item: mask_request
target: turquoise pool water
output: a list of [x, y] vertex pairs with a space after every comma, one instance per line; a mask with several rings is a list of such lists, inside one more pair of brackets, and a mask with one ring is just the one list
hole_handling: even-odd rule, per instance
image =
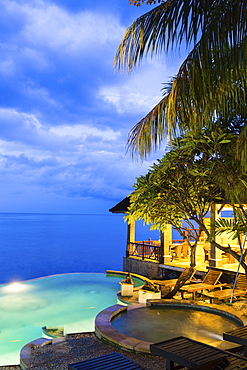
[[0, 285], [0, 365], [19, 364], [19, 353], [22, 347], [27, 343], [42, 336], [42, 326], [63, 326], [66, 333], [89, 331], [94, 331], [94, 321], [95, 317], [100, 311], [109, 306], [113, 305], [117, 302], [116, 293], [119, 289], [119, 283], [123, 277], [109, 277], [104, 274], [88, 273], [74, 273], [70, 274], [55, 275], [34, 280], [10, 284], [4, 284]]

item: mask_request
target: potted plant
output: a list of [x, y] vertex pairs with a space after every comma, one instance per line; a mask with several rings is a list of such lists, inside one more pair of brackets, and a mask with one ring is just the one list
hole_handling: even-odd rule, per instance
[[130, 273], [128, 273], [125, 279], [120, 282], [121, 288], [121, 296], [127, 296], [129, 297], [133, 296], [133, 292], [134, 284], [132, 277]]

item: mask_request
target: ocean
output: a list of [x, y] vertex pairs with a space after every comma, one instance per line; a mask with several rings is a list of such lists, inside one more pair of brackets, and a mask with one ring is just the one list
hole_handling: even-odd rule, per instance
[[[20, 213], [0, 213], [0, 249], [1, 253], [0, 260], [0, 283], [8, 283], [14, 281], [22, 281], [55, 274], [82, 272], [104, 272], [108, 269], [117, 270], [122, 270], [122, 263], [125, 253], [127, 233], [127, 224], [123, 219], [124, 214], [107, 214], [101, 215], [87, 214], [42, 214]], [[142, 222], [138, 222], [136, 229], [136, 240], [159, 239], [159, 231], [150, 231], [148, 226], [143, 226]]]

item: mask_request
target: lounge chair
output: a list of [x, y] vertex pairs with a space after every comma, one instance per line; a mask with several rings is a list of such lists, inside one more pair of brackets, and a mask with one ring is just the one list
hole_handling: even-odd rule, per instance
[[[161, 289], [166, 290], [166, 288], [168, 288], [172, 289], [176, 284], [178, 280], [179, 279], [168, 279], [164, 280], [155, 280], [155, 282], [158, 286], [159, 285], [160, 290], [162, 291], [163, 290]], [[188, 274], [189, 270], [189, 268], [185, 268], [182, 272], [179, 278], [183, 278], [184, 277]], [[194, 271], [190, 278], [187, 280], [189, 284], [194, 278], [195, 271]], [[196, 279], [195, 281], [197, 281]]]
[[195, 370], [209, 370], [218, 369], [216, 370], [224, 369], [226, 370], [247, 369], [247, 358], [237, 355], [227, 351], [221, 350], [215, 347], [182, 336], [149, 345], [151, 353], [158, 355], [166, 359], [166, 369], [168, 370], [175, 369], [174, 365], [177, 364], [188, 369]]
[[120, 370], [118, 369], [125, 370], [144, 370], [144, 368], [139, 365], [135, 364], [133, 361], [122, 355], [117, 352], [113, 352], [113, 353], [86, 360], [72, 364], [68, 364], [68, 370], [94, 370], [98, 369], [103, 370], [115, 370], [113, 369]]
[[[204, 296], [210, 299], [210, 303], [213, 303], [218, 300], [226, 300], [232, 297], [232, 288], [228, 289], [219, 290], [208, 292], [203, 292]], [[236, 283], [235, 289], [233, 295], [235, 298], [246, 295], [247, 293], [247, 280], [246, 275], [240, 274], [239, 273]]]
[[215, 288], [216, 287], [220, 287], [220, 288], [226, 285], [224, 282], [224, 284], [218, 283], [220, 276], [221, 278], [222, 272], [219, 271], [209, 270], [202, 282], [197, 283], [193, 284], [185, 285], [180, 288], [182, 299], [184, 298], [184, 292], [191, 293], [193, 297], [194, 301], [196, 297], [196, 292], [206, 290], [211, 290]]

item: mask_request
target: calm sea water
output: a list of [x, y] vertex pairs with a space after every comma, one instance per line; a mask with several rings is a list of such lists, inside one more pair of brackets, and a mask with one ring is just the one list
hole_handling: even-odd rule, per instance
[[[122, 262], [125, 251], [127, 231], [127, 225], [123, 219], [123, 215], [114, 214], [104, 215], [83, 215], [6, 213], [0, 213], [0, 283], [7, 283], [16, 280], [25, 280], [55, 274], [77, 272], [104, 272], [108, 269], [122, 270]], [[148, 238], [159, 239], [158, 231], [150, 231], [148, 226], [143, 227], [142, 223], [137, 223], [137, 240], [144, 240]]]

